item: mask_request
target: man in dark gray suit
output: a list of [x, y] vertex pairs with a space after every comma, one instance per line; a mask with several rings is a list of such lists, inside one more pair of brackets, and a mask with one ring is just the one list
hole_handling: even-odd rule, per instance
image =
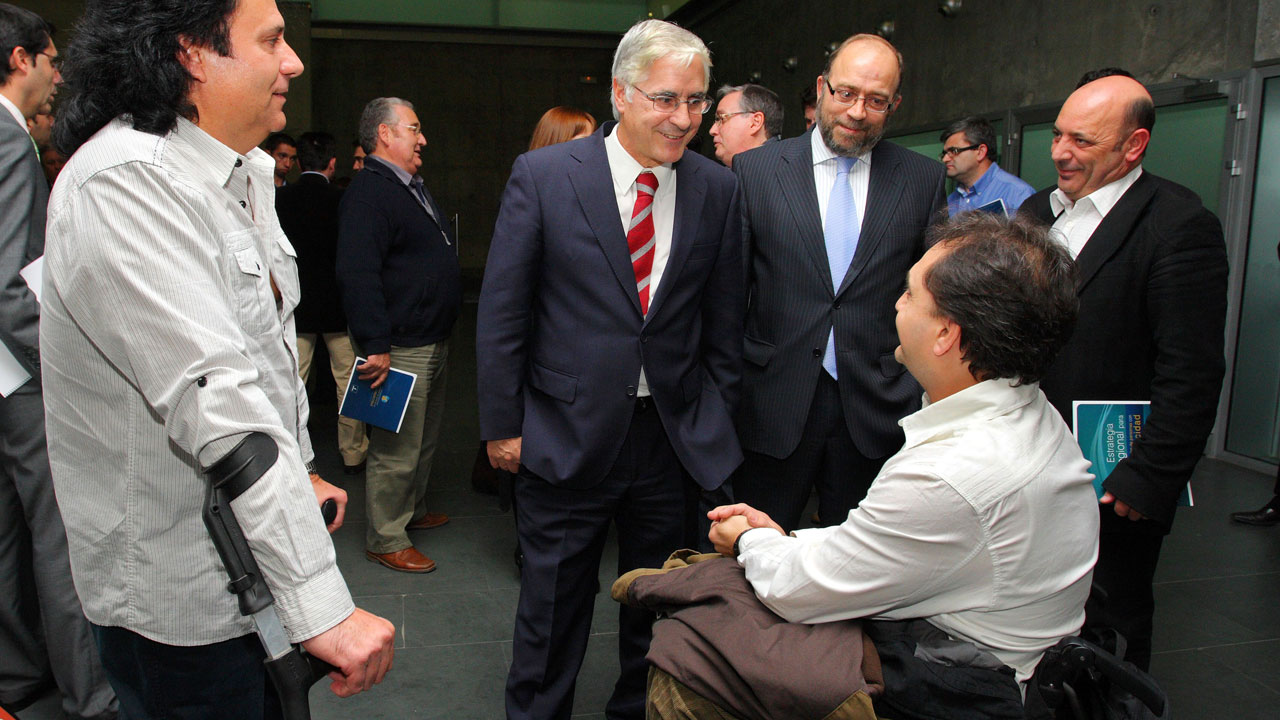
[[832, 54], [817, 81], [817, 129], [795, 138], [769, 144], [735, 159], [733, 168], [742, 187], [749, 294], [744, 353], [743, 398], [738, 427], [746, 459], [734, 486], [737, 500], [764, 510], [788, 531], [797, 527], [812, 484], [819, 488], [819, 516], [824, 524], [839, 524], [863, 496], [885, 459], [900, 448], [903, 436], [896, 421], [919, 408], [920, 388], [895, 359], [894, 305], [907, 270], [922, 256], [924, 229], [945, 212], [943, 167], [939, 163], [880, 139], [887, 121], [900, 103], [901, 55], [883, 37], [855, 34]]
[[[102, 673], [87, 623], [72, 582], [65, 531], [53, 492], [46, 447], [38, 345], [39, 303], [20, 271], [43, 254], [46, 210], [49, 190], [26, 120], [47, 111], [60, 79], [51, 28], [33, 12], [0, 2], [0, 154], [0, 356], [10, 355], [29, 378], [15, 389], [10, 381], [0, 387], [0, 540], [0, 694], [0, 704], [15, 710], [40, 691], [49, 667], [64, 695], [63, 709], [68, 717], [115, 716], [115, 699]], [[43, 632], [32, 627], [31, 620], [39, 615]], [[29, 602], [38, 602], [38, 614]]]

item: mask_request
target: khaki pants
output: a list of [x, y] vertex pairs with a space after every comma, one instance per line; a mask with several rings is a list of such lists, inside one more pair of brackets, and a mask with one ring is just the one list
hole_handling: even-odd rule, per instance
[[366, 510], [369, 523], [366, 534], [366, 550], [379, 554], [392, 553], [412, 546], [404, 528], [408, 523], [426, 513], [425, 495], [444, 412], [448, 340], [431, 345], [412, 348], [392, 347], [390, 354], [392, 369], [415, 373], [417, 377], [399, 433], [371, 426], [366, 471]]
[[[329, 354], [331, 371], [336, 384], [337, 401], [341, 406], [355, 359], [355, 355], [349, 337], [346, 332], [320, 334], [298, 333], [297, 340], [299, 372], [304, 384], [308, 379], [317, 339], [322, 337]], [[364, 462], [368, 447], [368, 440], [363, 423], [338, 414], [338, 446], [345, 466], [357, 466]]]

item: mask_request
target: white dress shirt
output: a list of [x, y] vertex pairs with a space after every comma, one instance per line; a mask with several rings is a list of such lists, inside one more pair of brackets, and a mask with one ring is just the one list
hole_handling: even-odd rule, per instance
[[228, 578], [200, 517], [206, 483], [200, 471], [225, 455], [250, 432], [267, 433], [279, 448], [278, 461], [232, 506], [275, 598], [277, 611], [294, 642], [310, 638], [342, 621], [355, 609], [340, 572], [304, 464], [314, 456], [307, 431], [308, 407], [298, 368], [293, 310], [300, 296], [294, 251], [279, 226], [273, 203], [273, 159], [260, 149], [241, 156], [183, 118], [163, 137], [140, 132], [118, 117], [85, 143], [66, 166], [49, 204], [41, 336], [48, 445], [55, 488], [66, 526], [74, 581], [89, 619], [99, 625], [124, 627], [161, 643], [186, 646], [210, 644], [251, 632], [226, 586]]
[[1049, 197], [1052, 212], [1056, 218], [1052, 227], [1054, 234], [1068, 249], [1072, 257], [1076, 258], [1099, 225], [1124, 194], [1142, 174], [1142, 166], [1139, 164], [1124, 176], [1098, 189], [1073, 203], [1060, 188], [1054, 188]]
[[1035, 384], [1014, 387], [1008, 380], [987, 380], [930, 405], [927, 395], [922, 409], [900, 421], [905, 433], [904, 448], [887, 462], [865, 498], [840, 526], [797, 531], [792, 538], [764, 528], [741, 535], [739, 561], [762, 602], [789, 621], [811, 623], [856, 618], [925, 619], [952, 637], [988, 651], [1016, 670], [1019, 681], [1028, 679], [1046, 648], [1081, 629], [1097, 551], [1099, 518], [1089, 465], [1062, 419]]
[[[654, 257], [650, 273], [649, 304], [651, 309], [660, 291], [660, 284], [669, 256], [673, 234], [675, 211], [676, 174], [669, 163], [646, 169], [629, 154], [622, 145], [616, 128], [607, 136], [604, 141], [624, 235], [631, 222], [637, 193], [636, 178], [647, 169], [655, 175], [658, 183], [651, 209], [655, 235]], [[637, 394], [642, 397], [650, 395], [646, 377], [642, 366], [637, 386]]]
[[[810, 134], [813, 160], [813, 171], [822, 227], [826, 227], [827, 212], [832, 189], [838, 174], [837, 155], [830, 150], [822, 139], [819, 129], [815, 127]], [[867, 152], [856, 159], [848, 175], [853, 197], [857, 209], [859, 224], [865, 224], [872, 152]]]

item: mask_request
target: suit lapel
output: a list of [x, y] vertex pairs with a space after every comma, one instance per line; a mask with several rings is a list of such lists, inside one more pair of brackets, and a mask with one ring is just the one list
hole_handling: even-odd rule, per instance
[[673, 165], [676, 176], [675, 214], [672, 235], [672, 240], [665, 269], [656, 296], [652, 297], [646, 322], [656, 315], [665, 298], [669, 296], [685, 265], [695, 236], [706, 191], [705, 180], [692, 164], [679, 161]]
[[800, 231], [799, 239], [807, 248], [819, 277], [824, 278], [826, 286], [831, 287], [831, 276], [814, 177], [812, 149], [807, 135], [805, 140], [791, 145], [781, 156], [777, 171], [777, 179], [786, 203]]
[[854, 281], [866, 265], [882, 239], [902, 195], [902, 180], [898, 159], [890, 146], [880, 143], [872, 151], [872, 159], [867, 197], [857, 248], [836, 295], [843, 293]]
[[618, 202], [613, 190], [613, 181], [604, 144], [604, 128], [600, 129], [582, 149], [577, 149], [571, 154], [580, 164], [569, 171], [569, 178], [582, 211], [616, 278], [638, 314], [641, 310], [636, 284], [635, 274], [618, 210]]
[[1082, 291], [1101, 268], [1121, 247], [1129, 237], [1132, 230], [1154, 196], [1156, 187], [1149, 174], [1144, 172], [1134, 184], [1121, 198], [1094, 231], [1076, 259], [1078, 271], [1078, 290]]

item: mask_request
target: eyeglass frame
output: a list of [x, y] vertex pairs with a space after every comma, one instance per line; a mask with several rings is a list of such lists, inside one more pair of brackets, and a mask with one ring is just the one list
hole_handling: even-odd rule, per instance
[[[673, 114], [678, 108], [683, 103], [691, 114], [704, 115], [711, 110], [712, 104], [711, 98], [705, 95], [695, 95], [682, 100], [670, 94], [650, 94], [633, 84], [627, 84], [651, 102], [653, 109], [657, 112], [665, 114]], [[673, 107], [668, 110], [658, 106], [659, 100], [669, 101], [674, 103]], [[693, 111], [692, 102], [699, 102], [704, 104], [702, 111]]]
[[421, 123], [415, 124], [410, 124], [400, 123], [380, 123], [383, 125], [404, 127], [413, 131], [415, 136], [423, 134]]
[[723, 125], [730, 119], [736, 116], [743, 115], [750, 115], [761, 111], [735, 111], [735, 112], [720, 114], [718, 113], [714, 115], [713, 125], [718, 124]]
[[978, 149], [978, 148], [983, 146], [984, 143], [977, 143], [966, 147], [956, 148], [945, 148], [938, 153], [939, 160], [944, 160], [948, 157], [954, 158], [960, 154], [960, 153]]
[[63, 55], [53, 55], [44, 50], [42, 50], [35, 53], [34, 54], [38, 56], [41, 55], [45, 56], [49, 58], [51, 67], [56, 71], [61, 72], [61, 68], [63, 63]]
[[[851, 108], [861, 100], [865, 111], [878, 114], [886, 114], [890, 112], [895, 108], [897, 99], [887, 99], [878, 95], [859, 95], [852, 98], [847, 102], [842, 101], [837, 97], [835, 88], [831, 84], [828, 78], [823, 79], [829, 93], [835, 103], [843, 107]], [[870, 104], [870, 101], [879, 101], [887, 103], [883, 109], [877, 109]]]

